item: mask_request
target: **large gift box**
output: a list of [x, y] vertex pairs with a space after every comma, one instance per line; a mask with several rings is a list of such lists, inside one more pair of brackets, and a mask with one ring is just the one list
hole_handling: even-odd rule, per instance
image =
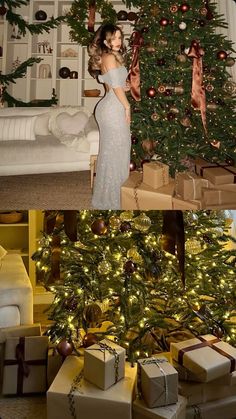
[[160, 162], [156, 161], [149, 161], [151, 162], [144, 163], [143, 166], [143, 183], [153, 188], [153, 189], [157, 189], [169, 183], [169, 166]]
[[58, 353], [56, 347], [51, 347], [48, 349], [47, 362], [47, 388], [49, 388], [52, 383], [62, 364], [64, 360], [62, 356]]
[[170, 350], [172, 358], [181, 365], [196, 374], [201, 382], [208, 382], [236, 370], [236, 349], [226, 342], [224, 342], [212, 335], [199, 336], [199, 337], [180, 342], [172, 342], [170, 345]]
[[97, 343], [84, 350], [84, 376], [86, 380], [94, 384], [103, 390], [107, 389], [120, 380], [124, 377], [125, 371], [125, 349], [109, 339], [105, 339]]
[[174, 196], [172, 200], [172, 209], [179, 210], [189, 210], [202, 209], [203, 205], [202, 201], [201, 200], [187, 201], [183, 200], [183, 199], [176, 196]]
[[231, 166], [229, 166], [225, 163], [216, 164], [207, 162], [206, 160], [198, 158], [195, 162], [195, 167], [196, 173], [208, 180], [212, 183], [216, 185], [235, 183], [236, 183], [236, 168]]
[[138, 360], [138, 383], [144, 400], [149, 408], [157, 407], [172, 404], [177, 402], [178, 398], [178, 374], [174, 367], [169, 363], [165, 357], [152, 357]]
[[83, 357], [72, 356], [68, 356], [65, 360], [50, 388], [47, 393], [47, 419], [70, 419], [74, 417], [81, 419], [88, 419], [92, 418], [103, 419], [132, 419], [132, 401], [135, 397], [135, 393], [137, 369], [136, 367], [131, 367], [127, 362], [125, 366], [125, 377], [105, 391], [102, 390], [85, 380], [83, 374]]
[[183, 396], [179, 395], [177, 403], [162, 407], [155, 408], [149, 409], [146, 405], [143, 400], [135, 400], [133, 404], [133, 414], [132, 418], [135, 419], [186, 419], [186, 400]]
[[208, 180], [203, 178], [192, 172], [183, 172], [181, 173], [177, 173], [176, 178], [176, 185], [175, 190], [177, 197], [179, 197], [183, 199], [188, 201], [195, 200], [200, 200], [202, 196], [202, 188], [206, 188], [209, 187], [209, 182]]
[[180, 381], [178, 389], [179, 389], [179, 394], [187, 398], [187, 405], [191, 405], [205, 403], [211, 401], [220, 399], [236, 395], [236, 386], [222, 385], [221, 383], [215, 384], [215, 380], [208, 383], [200, 383], [186, 382]]
[[207, 189], [203, 188], [202, 191], [202, 196], [204, 204], [204, 207], [209, 207], [210, 205], [214, 205], [214, 206], [218, 205], [231, 204], [235, 204], [235, 208], [236, 206], [236, 191], [234, 192], [226, 190], [220, 190], [211, 188]]
[[236, 395], [230, 397], [202, 404], [187, 407], [186, 414], [186, 419], [235, 419], [236, 415]]
[[165, 210], [172, 209], [172, 198], [174, 193], [174, 189], [175, 185], [174, 180], [171, 179], [168, 185], [166, 185], [158, 189], [154, 189], [147, 185], [142, 182], [142, 173], [135, 171], [137, 172], [131, 172], [129, 177], [126, 181], [121, 188], [121, 209], [126, 210], [133, 210], [137, 209], [144, 210], [149, 210], [156, 209]]
[[3, 380], [3, 389], [2, 391], [4, 395], [10, 395], [17, 394], [17, 395], [46, 392], [47, 386], [47, 376], [46, 371], [47, 363], [48, 337], [44, 336], [31, 336], [33, 337], [8, 338], [6, 342], [4, 363]]
[[[202, 378], [193, 373], [183, 366], [172, 360], [172, 363], [174, 367], [178, 372], [179, 380], [198, 383], [200, 378]], [[236, 386], [236, 371], [233, 371], [233, 372], [220, 377], [216, 379], [211, 381], [211, 384], [213, 385], [222, 386], [220, 385], [229, 386]]]

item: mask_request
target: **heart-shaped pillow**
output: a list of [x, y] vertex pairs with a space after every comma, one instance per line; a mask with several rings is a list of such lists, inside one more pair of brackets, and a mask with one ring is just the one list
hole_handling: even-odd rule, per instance
[[56, 123], [60, 131], [65, 134], [71, 134], [75, 135], [84, 130], [85, 126], [87, 123], [89, 118], [88, 117], [84, 112], [80, 111], [72, 115], [66, 112], [63, 112], [56, 116]]

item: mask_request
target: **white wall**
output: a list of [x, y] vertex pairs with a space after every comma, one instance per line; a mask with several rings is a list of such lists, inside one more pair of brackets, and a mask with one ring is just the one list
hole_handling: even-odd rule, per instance
[[[218, 13], [225, 15], [225, 19], [228, 23], [228, 29], [226, 29], [220, 28], [220, 32], [224, 34], [229, 39], [233, 42], [234, 42], [234, 48], [236, 51], [236, 3], [232, 0], [216, 0]], [[228, 71], [232, 76], [235, 82], [236, 82], [236, 63], [232, 68], [228, 67]]]

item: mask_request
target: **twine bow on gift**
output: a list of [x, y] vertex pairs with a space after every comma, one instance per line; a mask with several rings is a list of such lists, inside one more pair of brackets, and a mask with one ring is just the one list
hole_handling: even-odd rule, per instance
[[162, 364], [168, 362], [167, 359], [161, 358], [156, 358], [152, 357], [152, 358], [145, 359], [141, 361], [139, 361], [138, 366], [138, 384], [140, 391], [141, 383], [141, 365], [153, 365], [153, 364], [157, 366], [162, 374], [164, 378], [165, 399], [165, 403], [169, 402], [168, 401], [168, 390], [167, 377], [165, 372], [161, 365]]
[[102, 352], [104, 356], [103, 359], [105, 363], [105, 358], [106, 350], [112, 355], [114, 356], [115, 360], [114, 366], [115, 374], [115, 383], [117, 383], [119, 376], [119, 355], [116, 350], [117, 349], [113, 348], [107, 344], [102, 342], [97, 342], [97, 346], [98, 344], [99, 348], [87, 348], [87, 351], [93, 350]]
[[206, 118], [206, 99], [205, 90], [203, 84], [203, 67], [202, 58], [204, 55], [204, 50], [200, 46], [199, 41], [193, 40], [191, 44], [188, 56], [193, 59], [192, 80], [191, 105], [196, 109], [199, 109], [201, 112], [201, 116], [204, 130], [207, 135]]
[[132, 59], [129, 71], [128, 78], [130, 82], [130, 92], [132, 96], [136, 101], [140, 101], [141, 99], [140, 86], [140, 77], [139, 56], [139, 52], [140, 48], [143, 44], [143, 38], [141, 33], [135, 30], [132, 34], [131, 38], [132, 54]]

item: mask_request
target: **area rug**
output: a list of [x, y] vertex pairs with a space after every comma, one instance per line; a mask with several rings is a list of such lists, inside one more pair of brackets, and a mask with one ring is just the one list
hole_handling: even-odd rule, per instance
[[47, 419], [46, 402], [46, 396], [35, 396], [33, 397], [0, 397], [0, 419]]
[[27, 210], [28, 209], [57, 209], [61, 210], [66, 209], [91, 209], [91, 198], [92, 194], [90, 186], [90, 171], [84, 171], [82, 172], [58, 173], [48, 174], [9, 176], [0, 177], [0, 210], [17, 209]]

